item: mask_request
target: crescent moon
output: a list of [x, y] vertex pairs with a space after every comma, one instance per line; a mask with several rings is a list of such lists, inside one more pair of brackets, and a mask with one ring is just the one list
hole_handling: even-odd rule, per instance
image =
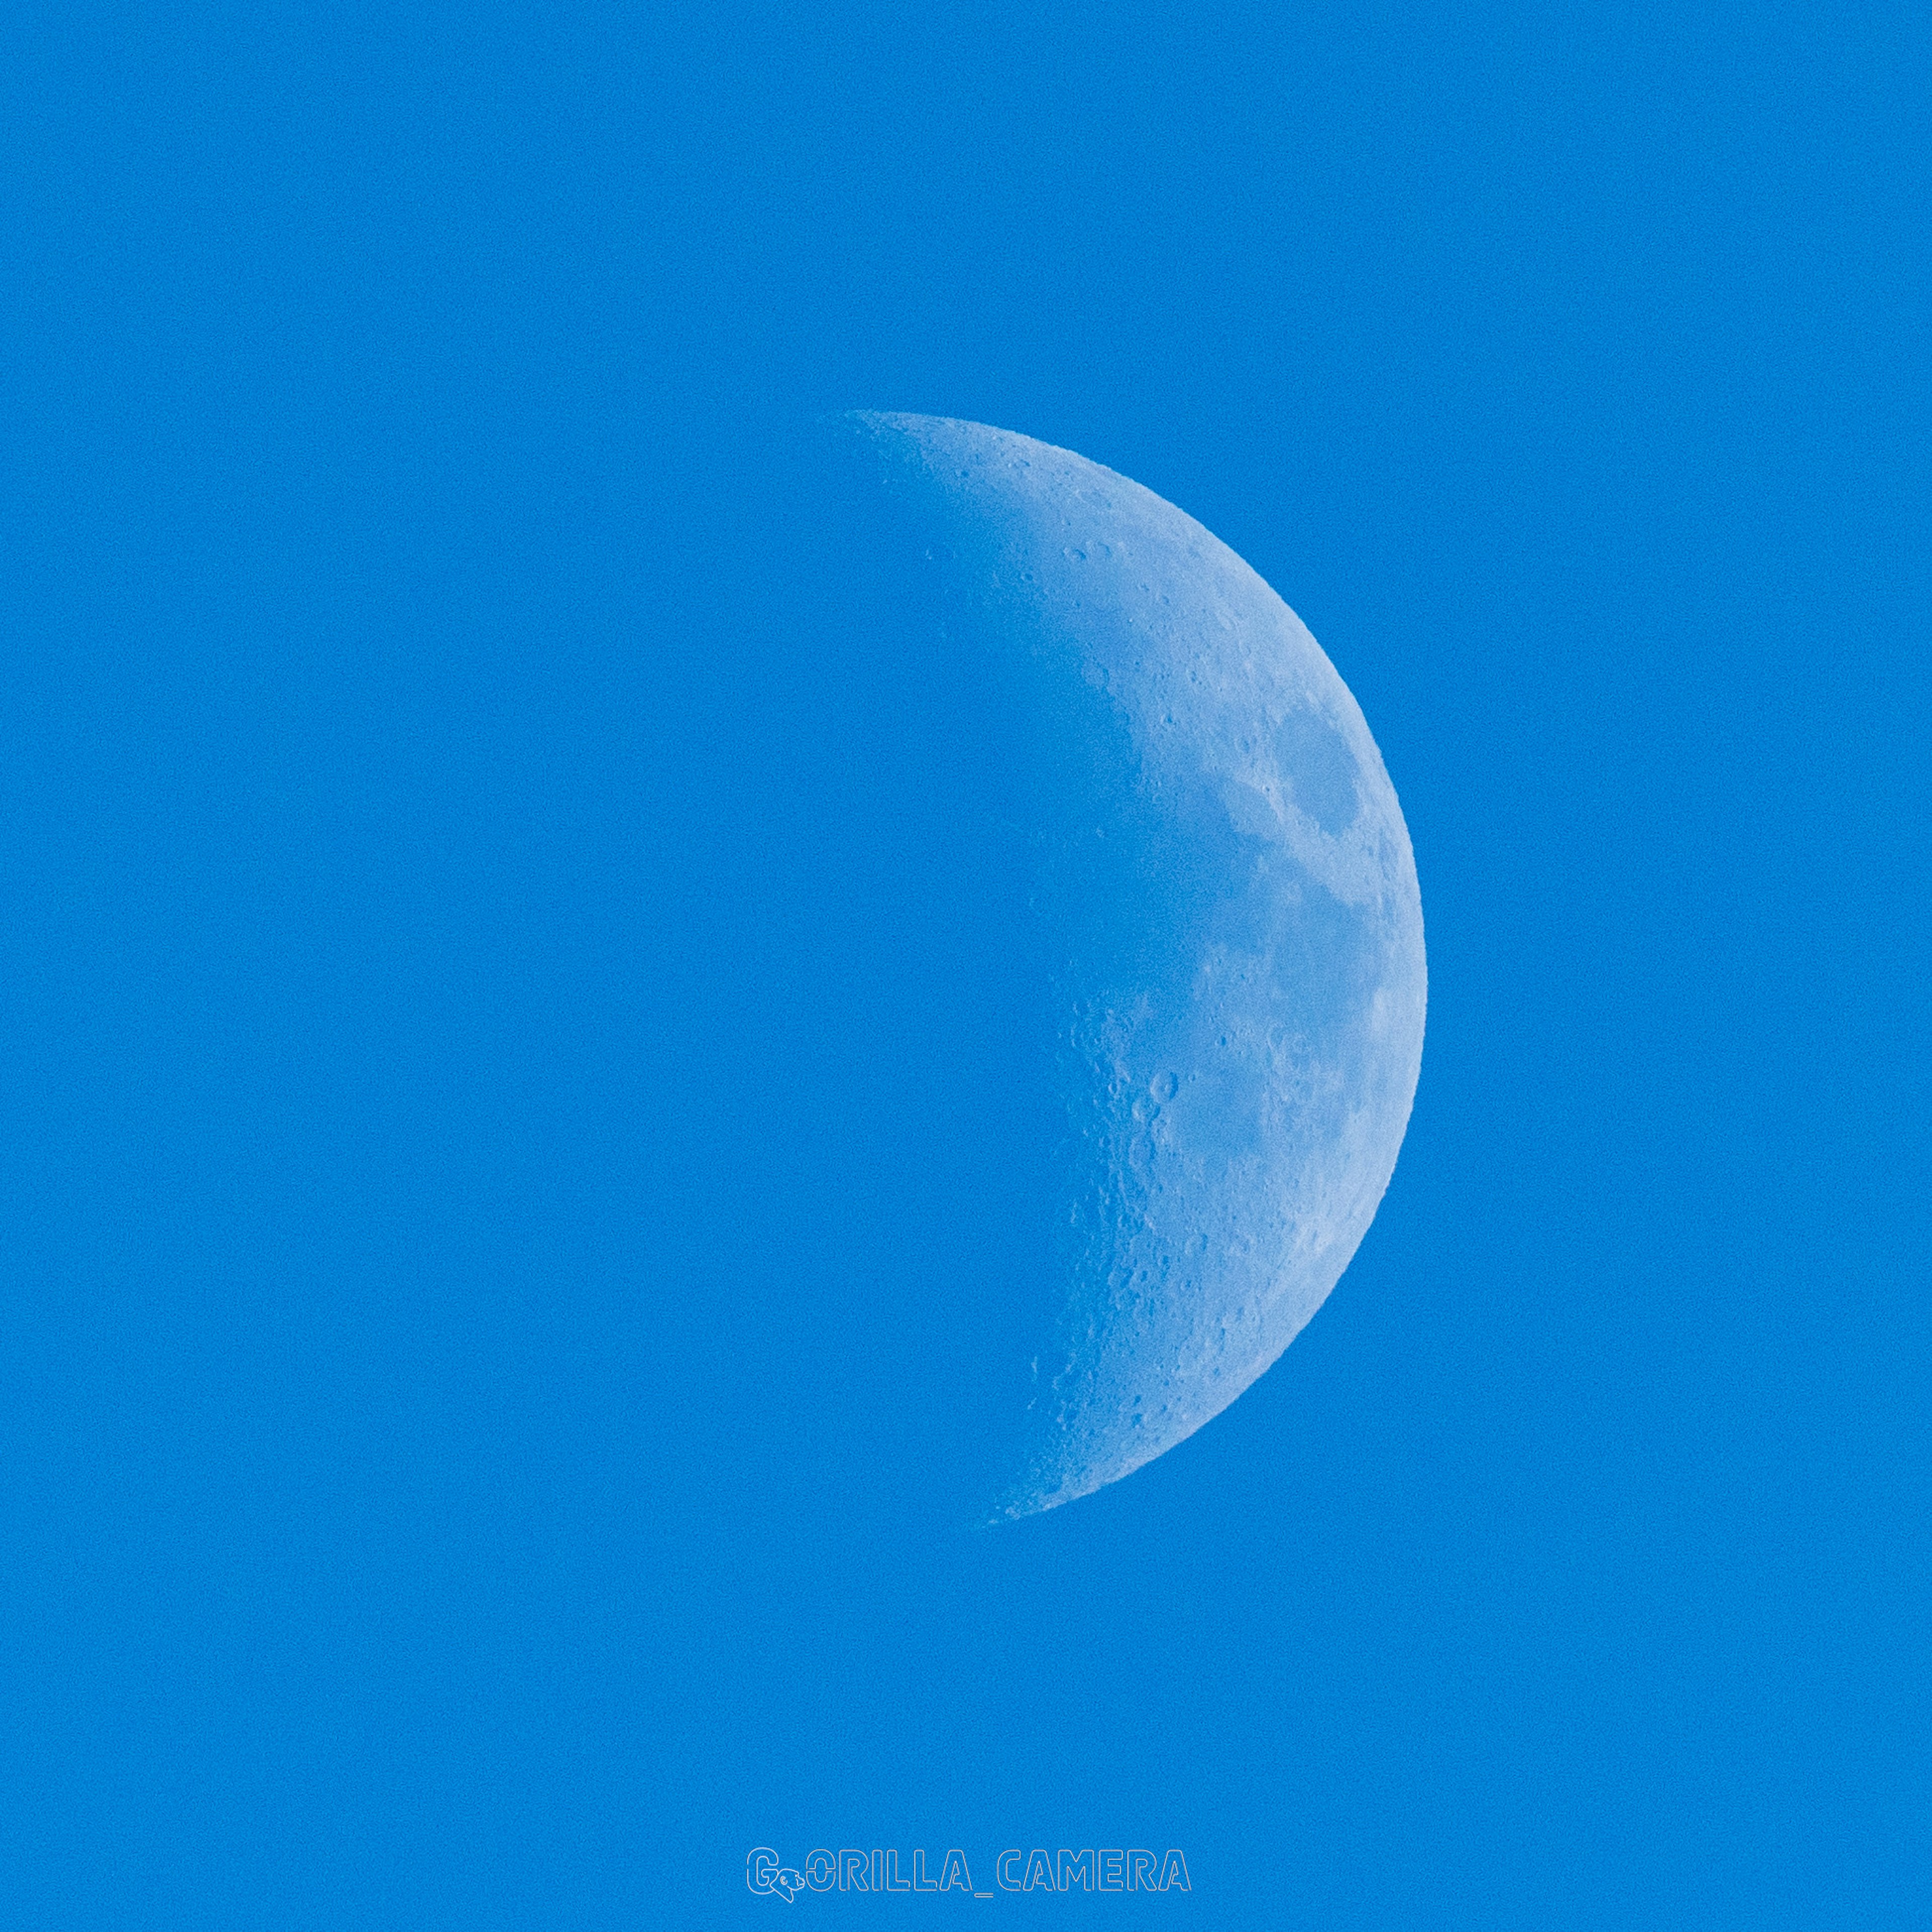
[[1426, 994], [1422, 914], [1411, 843], [1392, 784], [1360, 708], [1310, 632], [1261, 577], [1200, 524], [1146, 488], [1078, 455], [1006, 430], [944, 418], [864, 412], [843, 419], [927, 541], [948, 646], [974, 655], [1000, 684], [1026, 742], [1027, 778], [1014, 805], [1028, 856], [1029, 920], [1051, 964], [1054, 1080], [1064, 1123], [1052, 1329], [1033, 1366], [1026, 1413], [992, 1520], [1025, 1516], [1087, 1495], [1159, 1456], [1222, 1410], [1276, 1360], [1329, 1294], [1360, 1244], [1392, 1175], [1419, 1077]]

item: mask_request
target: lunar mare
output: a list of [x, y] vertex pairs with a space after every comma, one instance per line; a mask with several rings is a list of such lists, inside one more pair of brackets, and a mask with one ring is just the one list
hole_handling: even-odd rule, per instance
[[1160, 1455], [1227, 1406], [1278, 1358], [1330, 1292], [1361, 1242], [1391, 1177], [1419, 1076], [1426, 992], [1421, 910], [1411, 844], [1394, 790], [1359, 707], [1306, 628], [1254, 571], [1197, 522], [1142, 486], [1072, 453], [1004, 430], [945, 418], [865, 413], [844, 420], [878, 460], [886, 490], [926, 534], [948, 644], [984, 662], [1025, 744], [1013, 815], [1025, 849], [1030, 928], [1050, 977], [1056, 1100], [1063, 1112], [1054, 1317], [1033, 1368], [1029, 1402], [998, 1516], [1022, 1516], [1090, 1492]]

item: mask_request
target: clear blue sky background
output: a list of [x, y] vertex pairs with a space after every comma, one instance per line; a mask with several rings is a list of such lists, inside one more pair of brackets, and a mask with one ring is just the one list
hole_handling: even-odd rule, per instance
[[[934, 1914], [964, 1903], [748, 1894], [749, 1846], [1180, 1845], [1189, 1897], [1000, 1900], [995, 1912], [1283, 1928], [1886, 1928], [1925, 1922], [1928, 1808], [1927, 23], [1922, 8], [16, 8], [0, 32], [0, 1917], [32, 1927], [629, 1928]], [[841, 779], [825, 749], [854, 714], [793, 581], [812, 540], [772, 452], [814, 412], [862, 406], [969, 416], [1077, 448], [1179, 502], [1250, 560], [1311, 625], [1365, 709], [1408, 814], [1428, 919], [1432, 998], [1420, 1094], [1394, 1185], [1342, 1287], [1279, 1366], [1216, 1424], [1128, 1483], [998, 1538], [961, 1540], [920, 1514], [921, 1376], [957, 1300], [1018, 1261], [996, 1213], [1005, 1124], [964, 1020], [997, 938], [890, 922], [944, 818], [868, 814], [890, 732]]]

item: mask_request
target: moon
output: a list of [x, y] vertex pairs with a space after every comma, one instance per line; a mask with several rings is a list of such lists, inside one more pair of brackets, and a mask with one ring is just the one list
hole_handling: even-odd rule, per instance
[[1256, 572], [1196, 520], [1142, 486], [1072, 452], [985, 424], [920, 416], [860, 412], [839, 423], [923, 550], [943, 639], [995, 688], [1018, 748], [1004, 830], [1024, 854], [1024, 936], [1043, 962], [1054, 1100], [1060, 1118], [1048, 1306], [991, 1520], [1025, 1516], [1088, 1495], [1163, 1454], [1229, 1405], [1278, 1358], [1326, 1298], [1357, 1250], [1390, 1183], [1417, 1088], [1425, 1022], [1426, 968], [1419, 889], [1410, 841], [1391, 782], [1358, 705], [1304, 626]]

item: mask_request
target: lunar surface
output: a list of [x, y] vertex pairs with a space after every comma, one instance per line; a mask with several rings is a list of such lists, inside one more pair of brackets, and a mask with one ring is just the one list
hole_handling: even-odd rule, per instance
[[1198, 524], [1143, 487], [1074, 454], [988, 426], [915, 416], [862, 414], [844, 420], [893, 501], [925, 536], [948, 648], [972, 654], [996, 682], [1024, 747], [1013, 832], [1024, 842], [1028, 920], [1048, 976], [1055, 1103], [1064, 1112], [1050, 1332], [1042, 1336], [998, 1518], [1024, 1516], [1086, 1495], [1160, 1456], [1227, 1406], [1280, 1355], [1329, 1294], [1360, 1244], [1391, 1178], [1418, 1078], [1426, 992], [1422, 918], [1412, 847], [1393, 788], [1360, 709], [1308, 630], [1253, 570]]

